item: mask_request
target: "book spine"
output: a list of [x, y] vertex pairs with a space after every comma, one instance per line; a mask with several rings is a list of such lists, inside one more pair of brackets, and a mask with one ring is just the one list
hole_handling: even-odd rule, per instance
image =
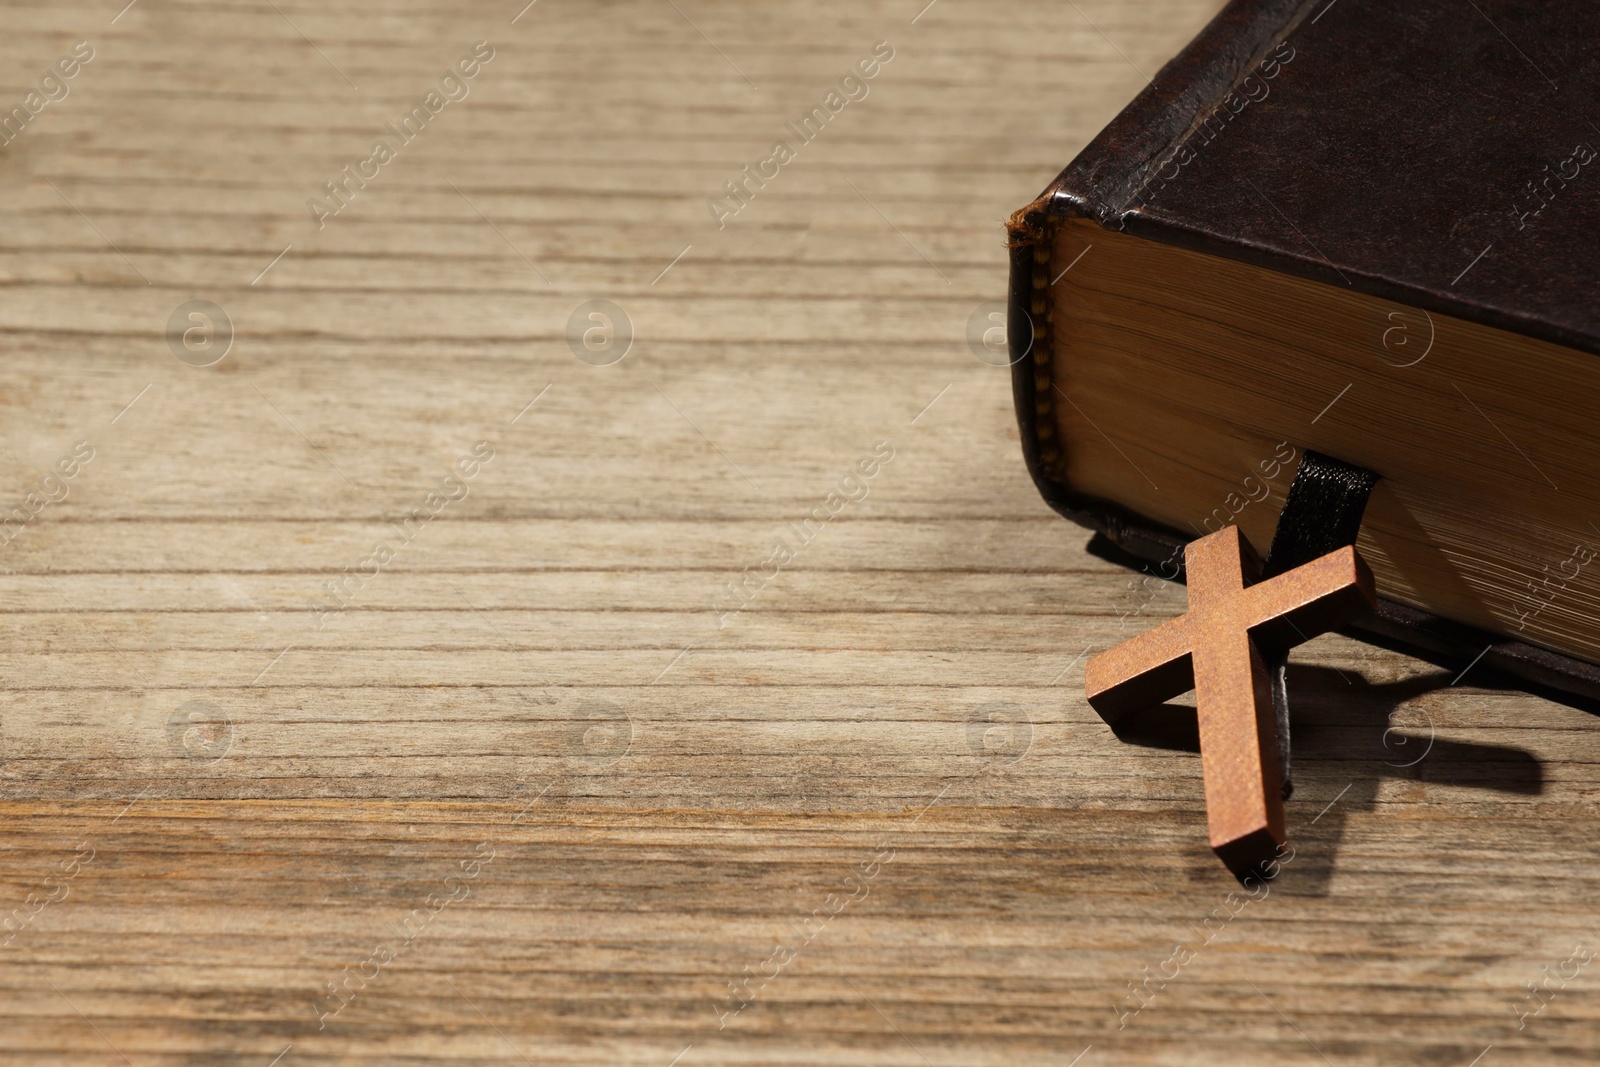
[[1084, 216], [1110, 229], [1125, 229], [1130, 210], [1150, 183], [1230, 96], [1323, 0], [1232, 0], [1178, 56], [1164, 66], [1148, 86], [1069, 164], [1039, 198], [1010, 217], [1008, 229], [1011, 263], [1008, 326], [1014, 395], [1026, 463], [1043, 497], [1058, 511], [1088, 526], [1118, 521], [1097, 509], [1093, 521], [1065, 484], [1064, 458], [1054, 434], [1056, 393], [1052, 381], [1053, 329], [1058, 318], [1052, 311], [1054, 225], [1065, 218]]

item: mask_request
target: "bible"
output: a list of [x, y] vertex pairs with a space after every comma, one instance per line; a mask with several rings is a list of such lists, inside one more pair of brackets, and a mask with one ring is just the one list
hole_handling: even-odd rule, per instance
[[1057, 510], [1172, 578], [1189, 542], [1235, 524], [1254, 546], [1267, 547], [1301, 455], [1317, 452], [1378, 475], [1356, 542], [1374, 577], [1379, 609], [1356, 624], [1366, 636], [1462, 667], [1481, 662], [1541, 686], [1600, 698], [1600, 251], [1600, 130], [1591, 121], [1600, 74], [1600, 7], [1511, 1], [1233, 0], [1039, 196], [1010, 219], [1011, 279], [1007, 331], [1024, 458], [1044, 498]]

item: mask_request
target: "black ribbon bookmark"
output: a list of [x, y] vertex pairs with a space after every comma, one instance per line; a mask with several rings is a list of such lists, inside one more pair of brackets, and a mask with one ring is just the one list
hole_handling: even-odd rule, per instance
[[[1261, 575], [1262, 581], [1293, 569], [1356, 541], [1367, 501], [1379, 476], [1371, 471], [1306, 449], [1287, 495]], [[1279, 757], [1284, 799], [1291, 795], [1289, 723], [1286, 693], [1286, 652], [1268, 659], [1279, 744]]]

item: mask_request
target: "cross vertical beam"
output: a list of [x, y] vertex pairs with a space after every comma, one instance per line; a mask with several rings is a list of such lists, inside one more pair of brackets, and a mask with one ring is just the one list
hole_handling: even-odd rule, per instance
[[1286, 840], [1276, 721], [1265, 660], [1250, 634], [1241, 594], [1260, 574], [1260, 561], [1247, 541], [1231, 526], [1227, 536], [1209, 536], [1186, 549], [1186, 570], [1190, 591], [1191, 632], [1203, 635], [1192, 650], [1198, 715], [1210, 845], [1231, 871], [1251, 870], [1273, 856]]

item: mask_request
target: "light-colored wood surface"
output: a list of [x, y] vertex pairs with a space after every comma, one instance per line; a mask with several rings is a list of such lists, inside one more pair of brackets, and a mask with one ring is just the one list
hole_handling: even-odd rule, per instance
[[[4, 507], [21, 506], [79, 440], [95, 451], [0, 556], [3, 786], [0, 1060], [21, 1064], [935, 1064], [1439, 1064], [1574, 1063], [1600, 1044], [1595, 976], [1572, 946], [1597, 944], [1593, 831], [1600, 727], [1585, 711], [1452, 680], [1428, 665], [1333, 636], [1300, 649], [1293, 668], [1298, 790], [1287, 810], [1295, 857], [1267, 898], [1244, 904], [1206, 847], [1199, 760], [1184, 750], [1117, 742], [1081, 699], [1082, 655], [1182, 610], [1183, 594], [1086, 555], [1084, 534], [1047, 511], [1022, 470], [1006, 378], [968, 350], [968, 319], [1005, 290], [1001, 219], [1033, 194], [1210, 15], [1211, 0], [1123, 3], [743, 4], [706, 0], [459, 6], [139, 3], [8, 7], [6, 105], [82, 38], [96, 55], [5, 151], [0, 245]], [[319, 231], [305, 204], [480, 39], [496, 50], [469, 87]], [[882, 40], [896, 52], [869, 85], [720, 231], [706, 204]], [[719, 592], [812, 512], [880, 440], [894, 455], [738, 615], [718, 621]], [[495, 455], [330, 617], [318, 619], [324, 584], [362, 563], [478, 440]], [[178, 361], [163, 334], [173, 310], [194, 299], [225, 307], [237, 333], [230, 353], [208, 369]], [[638, 338], [620, 364], [592, 367], [568, 350], [567, 318], [590, 298], [626, 308]], [[1520, 1021], [1528, 984], [1557, 973], [1540, 1014]], [[228, 723], [185, 726], [198, 706]]]

